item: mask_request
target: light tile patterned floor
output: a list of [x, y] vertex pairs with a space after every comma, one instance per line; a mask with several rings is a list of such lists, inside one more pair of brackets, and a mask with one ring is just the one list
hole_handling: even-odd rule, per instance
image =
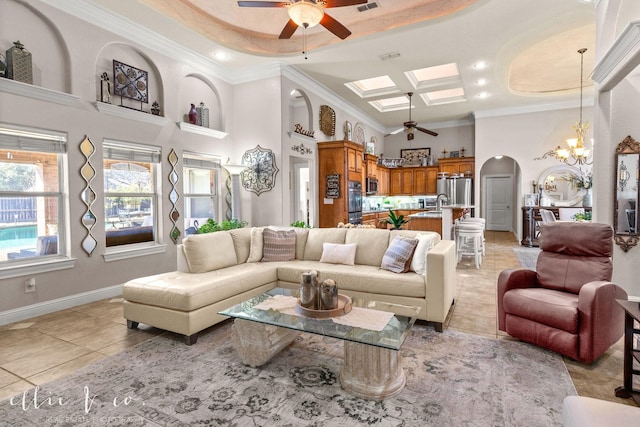
[[[122, 315], [122, 299], [116, 298], [88, 304], [8, 325], [0, 326], [0, 400], [22, 392], [34, 386], [54, 380], [164, 332], [144, 325], [139, 330], [128, 330]], [[497, 331], [496, 282], [499, 272], [506, 268], [519, 267], [518, 262], [512, 249], [518, 244], [514, 235], [508, 232], [486, 232], [486, 254], [480, 269], [476, 269], [472, 259], [464, 259], [458, 266], [458, 275], [456, 302], [447, 319], [446, 327], [474, 334], [500, 339], [513, 339]], [[613, 390], [622, 383], [622, 341], [614, 345], [599, 361], [588, 367], [565, 358], [566, 364], [579, 394], [623, 403], [632, 404], [627, 400], [614, 398]]]

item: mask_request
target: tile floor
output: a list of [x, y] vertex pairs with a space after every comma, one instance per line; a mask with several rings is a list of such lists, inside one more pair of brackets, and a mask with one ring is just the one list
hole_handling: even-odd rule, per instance
[[[80, 368], [117, 353], [164, 332], [144, 325], [139, 330], [128, 330], [122, 315], [122, 299], [116, 298], [88, 304], [8, 325], [0, 326], [0, 401], [30, 388], [65, 376]], [[446, 322], [448, 328], [499, 339], [512, 339], [505, 334], [497, 331], [496, 280], [499, 272], [506, 268], [519, 266], [512, 248], [518, 244], [514, 235], [508, 232], [486, 232], [486, 255], [480, 269], [476, 269], [471, 259], [462, 261], [458, 266], [458, 284], [456, 302]], [[565, 359], [567, 367], [579, 394], [629, 404], [633, 404], [628, 400], [615, 398], [613, 390], [622, 383], [623, 346], [621, 340], [593, 365], [587, 366]]]

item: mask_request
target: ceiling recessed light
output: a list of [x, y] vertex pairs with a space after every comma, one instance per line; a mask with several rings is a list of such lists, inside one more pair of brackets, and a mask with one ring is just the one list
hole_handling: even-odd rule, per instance
[[476, 85], [481, 86], [487, 85], [485, 84], [487, 83], [486, 79], [482, 78], [480, 79], [479, 79], [475, 81]]
[[227, 52], [221, 51], [216, 51], [213, 55], [214, 58], [221, 61], [225, 61], [229, 59], [229, 55]]
[[473, 63], [473, 68], [479, 70], [485, 69], [487, 67], [487, 63], [484, 61], [479, 61], [474, 64]]
[[494, 159], [499, 160], [503, 158], [503, 155], [498, 155], [494, 156]]
[[489, 97], [489, 93], [487, 92], [480, 92], [475, 96], [481, 99], [485, 99]]

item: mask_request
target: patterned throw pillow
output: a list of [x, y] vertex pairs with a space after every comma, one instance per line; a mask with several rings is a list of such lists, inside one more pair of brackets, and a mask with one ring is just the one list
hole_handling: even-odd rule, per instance
[[273, 230], [266, 227], [263, 231], [263, 253], [262, 262], [287, 261], [295, 260], [296, 238], [296, 232], [293, 230]]
[[419, 240], [400, 236], [396, 236], [389, 246], [384, 255], [382, 261], [381, 268], [387, 270], [397, 273], [403, 273], [409, 270], [413, 254], [418, 243]]

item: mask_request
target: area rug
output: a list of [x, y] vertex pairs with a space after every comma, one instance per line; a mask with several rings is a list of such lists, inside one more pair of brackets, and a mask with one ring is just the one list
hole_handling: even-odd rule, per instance
[[536, 267], [537, 259], [540, 252], [540, 248], [515, 247], [514, 246], [513, 250], [521, 266], [521, 267], [530, 269], [535, 271]]
[[521, 342], [491, 339], [452, 331], [437, 333], [427, 325], [416, 325], [403, 346], [404, 368], [407, 375], [407, 386], [397, 396], [381, 402], [360, 399], [343, 391], [339, 381], [343, 342], [305, 333], [262, 368], [251, 368], [238, 362], [230, 338], [230, 323], [226, 322], [203, 333], [195, 345], [187, 346], [177, 337], [170, 334], [159, 336], [62, 379], [39, 387], [0, 403], [0, 424], [16, 426], [344, 426], [364, 425], [385, 426], [561, 426], [561, 408], [563, 398], [576, 392], [562, 358], [556, 354]]

